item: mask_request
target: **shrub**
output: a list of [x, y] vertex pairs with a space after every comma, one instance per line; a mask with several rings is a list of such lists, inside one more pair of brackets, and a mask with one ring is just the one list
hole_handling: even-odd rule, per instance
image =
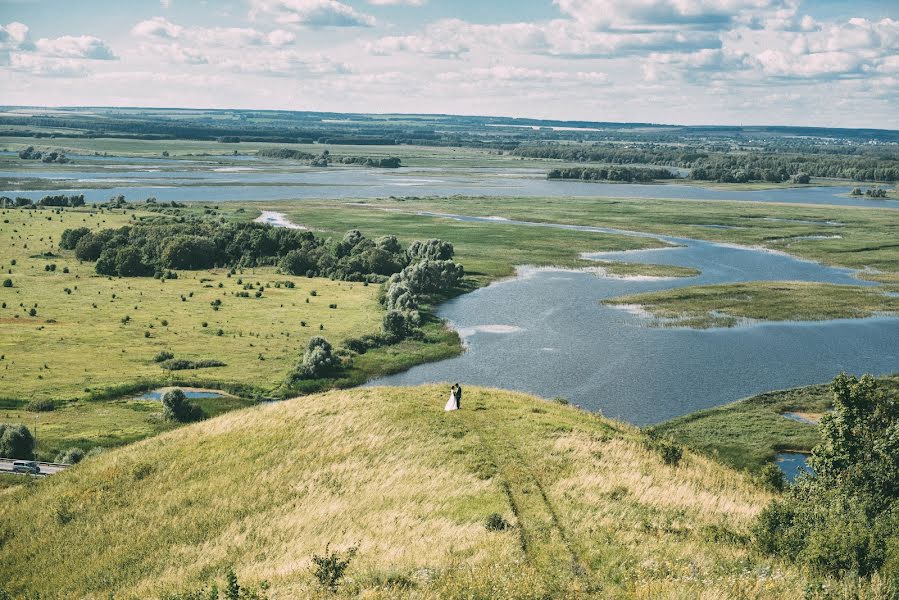
[[486, 518], [484, 526], [489, 531], [503, 531], [510, 528], [511, 524], [507, 521], [498, 513], [493, 513]]
[[74, 247], [75, 255], [78, 260], [92, 262], [97, 260], [103, 251], [104, 243], [100, 236], [90, 233], [80, 237]]
[[329, 546], [326, 546], [324, 555], [320, 556], [314, 554], [311, 559], [313, 564], [312, 572], [314, 576], [321, 585], [331, 592], [336, 592], [345, 573], [357, 551], [356, 547], [349, 548], [345, 553], [331, 552]]
[[29, 460], [34, 458], [34, 454], [35, 440], [29, 429], [25, 425], [19, 424], [10, 424], [0, 423], [0, 456], [17, 459], [24, 459]]
[[683, 449], [670, 440], [665, 438], [646, 438], [644, 444], [646, 448], [659, 454], [665, 464], [676, 467], [678, 466], [683, 456]]
[[177, 370], [188, 370], [204, 368], [218, 367], [227, 366], [224, 362], [212, 359], [206, 359], [194, 361], [185, 359], [179, 359], [171, 358], [161, 362], [160, 366], [164, 369], [172, 371]]
[[785, 476], [782, 470], [775, 464], [770, 463], [764, 466], [759, 474], [759, 479], [763, 486], [773, 491], [779, 492], [784, 490], [787, 484]]
[[198, 236], [177, 236], [168, 243], [163, 250], [161, 257], [162, 264], [165, 268], [176, 269], [200, 269], [212, 267], [215, 263], [216, 251], [215, 245], [208, 239]]
[[331, 374], [339, 368], [341, 364], [339, 357], [334, 355], [332, 346], [324, 337], [316, 336], [309, 341], [301, 362], [298, 366], [294, 373], [294, 378], [299, 379], [312, 379], [322, 377]]
[[203, 418], [203, 413], [199, 406], [188, 401], [183, 391], [179, 387], [166, 392], [163, 396], [162, 401], [164, 419], [185, 423], [199, 420]]
[[161, 351], [154, 355], [152, 360], [158, 363], [166, 361], [174, 358], [174, 354], [169, 351]]
[[74, 464], [79, 463], [86, 455], [84, 451], [77, 447], [72, 447], [58, 454], [55, 459], [55, 463]]
[[5, 278], [2, 283], [3, 287], [9, 288], [13, 287], [13, 281], [9, 278]]
[[25, 410], [32, 412], [47, 412], [55, 410], [56, 406], [53, 401], [44, 399], [45, 400], [32, 400], [25, 406]]

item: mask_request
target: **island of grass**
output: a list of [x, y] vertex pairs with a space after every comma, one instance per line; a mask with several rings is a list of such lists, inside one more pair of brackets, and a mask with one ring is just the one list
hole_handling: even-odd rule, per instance
[[14, 597], [25, 592], [74, 597], [158, 597], [191, 592], [218, 581], [233, 567], [243, 586], [256, 587], [267, 581], [272, 597], [333, 598], [312, 575], [312, 556], [357, 547], [339, 591], [342, 597], [389, 598], [596, 598], [697, 597], [799, 598], [822, 585], [868, 590], [869, 582], [820, 578], [778, 559], [761, 556], [750, 545], [750, 530], [756, 514], [774, 497], [745, 476], [691, 451], [668, 464], [637, 429], [563, 405], [512, 392], [468, 387], [463, 411], [445, 414], [443, 386], [374, 388], [330, 392], [237, 411], [93, 457], [56, 476], [0, 492], [5, 509], [0, 515], [4, 560], [0, 562], [0, 585]]
[[702, 273], [698, 269], [674, 265], [647, 263], [634, 263], [619, 261], [600, 260], [596, 261], [597, 265], [596, 270], [602, 276], [617, 278], [636, 278], [665, 279], [695, 277]]
[[[833, 396], [828, 383], [786, 390], [765, 393], [733, 403], [685, 415], [648, 428], [651, 434], [664, 436], [705, 455], [738, 469], [758, 472], [781, 451], [809, 452], [821, 441], [815, 422], [832, 408]], [[878, 378], [878, 389], [889, 395], [899, 398], [899, 374]]]
[[787, 281], [758, 281], [754, 282], [687, 287], [611, 298], [603, 301], [605, 305], [614, 306], [636, 307], [655, 318], [654, 325], [698, 328], [729, 327], [748, 321], [808, 321], [847, 318], [862, 318], [877, 315], [892, 315], [899, 312], [899, 298], [886, 294], [879, 288], [809, 282]]

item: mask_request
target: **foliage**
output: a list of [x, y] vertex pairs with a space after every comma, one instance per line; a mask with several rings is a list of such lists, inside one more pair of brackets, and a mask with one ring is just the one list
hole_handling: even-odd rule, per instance
[[74, 250], [79, 240], [86, 235], [90, 233], [90, 229], [86, 227], [77, 227], [79, 228], [67, 229], [62, 233], [60, 241], [60, 248], [66, 250]]
[[511, 524], [507, 521], [498, 513], [492, 513], [486, 518], [484, 525], [488, 531], [503, 531], [510, 528]]
[[885, 578], [899, 577], [899, 464], [899, 397], [891, 397], [879, 390], [875, 379], [868, 374], [860, 379], [841, 373], [832, 383], [834, 410], [822, 418], [820, 429], [821, 443], [814, 448], [809, 463], [815, 476], [802, 476], [783, 499], [775, 501], [762, 512], [756, 525], [757, 544], [763, 551], [795, 559], [827, 573], [870, 576], [886, 566]]
[[783, 491], [787, 485], [786, 478], [782, 469], [773, 463], [767, 463], [761, 470], [759, 474], [759, 480], [762, 485], [773, 491], [778, 492]]
[[310, 232], [279, 228], [257, 223], [226, 223], [195, 219], [182, 222], [155, 221], [95, 232], [85, 231], [81, 228], [64, 230], [60, 246], [65, 249], [74, 248], [78, 260], [94, 262], [98, 273], [107, 275], [138, 276], [160, 273], [170, 269], [198, 270], [218, 266], [256, 266], [277, 264], [283, 272], [294, 275], [321, 276], [354, 281], [382, 281], [385, 277], [399, 272], [413, 260], [426, 256], [452, 256], [452, 245], [438, 240], [413, 243], [408, 253], [393, 235], [371, 240], [357, 230], [349, 231], [341, 241], [318, 238]]
[[677, 467], [683, 456], [683, 449], [678, 445], [669, 439], [662, 437], [658, 437], [648, 436], [645, 440], [644, 444], [646, 448], [658, 454], [666, 465]]
[[671, 170], [664, 168], [614, 167], [575, 167], [556, 169], [551, 170], [547, 175], [547, 179], [565, 179], [617, 181], [624, 182], [652, 182], [657, 180], [672, 179], [677, 177]]
[[333, 353], [332, 345], [323, 337], [315, 336], [309, 340], [301, 362], [293, 373], [293, 379], [314, 379], [333, 374], [341, 367], [341, 359]]
[[35, 440], [30, 431], [24, 424], [14, 424], [0, 423], [0, 456], [8, 458], [23, 459], [34, 459]]
[[204, 415], [202, 409], [195, 404], [188, 402], [187, 397], [179, 387], [166, 392], [162, 397], [163, 413], [165, 419], [184, 423], [196, 421], [203, 419]]
[[218, 360], [212, 359], [191, 360], [170, 358], [160, 362], [160, 366], [164, 369], [171, 371], [188, 370], [227, 366], [224, 362]]
[[24, 409], [30, 412], [47, 412], [55, 410], [56, 406], [56, 403], [48, 399], [35, 399], [27, 403]]
[[313, 564], [313, 568], [312, 572], [319, 584], [332, 592], [336, 592], [344, 576], [347, 569], [358, 550], [356, 547], [350, 547], [344, 554], [336, 551], [330, 551], [330, 547], [326, 546], [324, 554], [322, 555], [313, 554], [311, 560]]
[[166, 350], [163, 350], [154, 355], [152, 360], [158, 363], [166, 361], [174, 358], [174, 353]]
[[87, 454], [80, 448], [76, 447], [72, 447], [58, 454], [55, 459], [55, 462], [66, 464], [78, 464]]

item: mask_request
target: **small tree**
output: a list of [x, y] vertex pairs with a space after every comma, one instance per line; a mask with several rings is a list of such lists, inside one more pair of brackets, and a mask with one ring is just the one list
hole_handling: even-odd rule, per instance
[[176, 388], [165, 393], [162, 398], [163, 410], [163, 414], [166, 419], [181, 422], [189, 422], [199, 420], [203, 418], [203, 413], [199, 406], [189, 402], [182, 389]]
[[322, 377], [332, 373], [340, 367], [340, 359], [333, 354], [333, 349], [330, 343], [324, 337], [316, 336], [309, 341], [301, 363], [297, 369], [295, 377], [299, 378], [312, 379]]
[[34, 454], [35, 440], [29, 429], [25, 425], [19, 424], [10, 424], [0, 423], [0, 455], [7, 458], [22, 459], [29, 460], [34, 458]]

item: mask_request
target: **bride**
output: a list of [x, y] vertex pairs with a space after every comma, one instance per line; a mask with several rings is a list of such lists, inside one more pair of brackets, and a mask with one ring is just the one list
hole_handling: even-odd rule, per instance
[[451, 389], [449, 398], [445, 406], [445, 411], [453, 411], [459, 409], [459, 402], [457, 389], [455, 384]]

